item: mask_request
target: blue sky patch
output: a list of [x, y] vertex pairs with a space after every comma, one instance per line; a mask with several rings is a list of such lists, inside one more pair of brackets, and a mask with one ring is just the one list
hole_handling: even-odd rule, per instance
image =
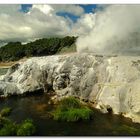
[[84, 7], [85, 13], [90, 13], [94, 11], [92, 10], [97, 8], [97, 5], [95, 4], [90, 4], [84, 5], [80, 4], [80, 5], [83, 9]]
[[32, 6], [32, 4], [22, 4], [21, 7], [21, 11], [26, 13], [26, 12], [30, 11], [29, 10]]

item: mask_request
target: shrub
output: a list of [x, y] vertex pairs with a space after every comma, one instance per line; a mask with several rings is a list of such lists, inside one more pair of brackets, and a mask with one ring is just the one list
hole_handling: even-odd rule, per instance
[[0, 129], [3, 128], [4, 125], [10, 123], [10, 120], [9, 119], [4, 117], [0, 117]]
[[83, 106], [78, 99], [76, 99], [73, 97], [67, 97], [69, 98], [65, 98], [61, 101], [60, 102], [58, 106], [54, 112], [52, 113], [54, 118], [54, 120], [67, 121], [75, 122], [81, 120], [90, 120], [92, 115], [93, 115], [93, 111], [87, 107]]
[[36, 129], [32, 121], [32, 120], [27, 119], [27, 120], [24, 121], [19, 127], [17, 131], [17, 136], [29, 136], [34, 134]]
[[11, 111], [11, 108], [5, 107], [7, 108], [2, 109], [0, 113], [1, 113], [0, 120], [0, 136], [17, 136], [15, 135], [22, 136], [29, 136], [34, 134], [36, 130], [32, 120], [26, 119], [28, 120], [24, 120], [21, 124], [18, 124], [10, 119], [7, 118], [7, 117]]
[[3, 123], [2, 126], [0, 130], [0, 136], [12, 136], [16, 135], [17, 127], [17, 125], [15, 123], [8, 119], [4, 118], [2, 120]]
[[2, 117], [3, 116], [7, 116], [11, 113], [12, 109], [8, 107], [6, 107], [2, 109], [0, 113]]

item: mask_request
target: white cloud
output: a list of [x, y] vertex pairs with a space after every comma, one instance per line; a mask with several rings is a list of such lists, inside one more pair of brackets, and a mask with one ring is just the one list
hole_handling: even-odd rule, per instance
[[[30, 8], [28, 13], [21, 12], [21, 6], [19, 5], [0, 5], [0, 25], [1, 29], [0, 34], [0, 41], [4, 42], [15, 41], [27, 42], [33, 40], [40, 38], [46, 37], [59, 36], [73, 35], [78, 36], [84, 35], [90, 32], [92, 29], [95, 23], [95, 14], [89, 13], [90, 14], [85, 14], [83, 8], [78, 5], [34, 5]], [[80, 17], [75, 24], [70, 18], [66, 17], [58, 16], [56, 13], [60, 11], [63, 12], [67, 12], [75, 15]]]
[[84, 10], [81, 6], [72, 4], [66, 4], [68, 5], [64, 4], [58, 5], [53, 4], [55, 5], [51, 5], [54, 9], [55, 12], [67, 12], [72, 14], [76, 16], [82, 16], [80, 15], [84, 14]]
[[33, 5], [32, 8], [32, 10], [37, 9], [44, 13], [44, 14], [48, 14], [46, 15], [51, 14], [52, 10], [53, 11], [55, 10], [49, 5]]
[[93, 28], [95, 24], [95, 14], [91, 13], [87, 14], [85, 14], [80, 17], [77, 22], [77, 23], [74, 24], [72, 30], [71, 29], [71, 33], [72, 35], [75, 31], [75, 35], [76, 33], [79, 37], [80, 36], [84, 35], [89, 34], [89, 33]]
[[66, 35], [70, 32], [69, 21], [69, 20], [63, 17], [57, 15], [53, 13], [53, 8], [48, 5], [32, 5], [34, 6], [30, 9], [29, 13], [26, 13], [20, 12], [20, 5], [5, 5], [7, 6], [0, 5], [0, 25], [1, 29], [0, 34], [0, 40], [3, 40], [4, 42], [15, 41], [20, 41], [25, 42], [38, 38], [54, 36], [62, 36]]
[[1, 4], [0, 7], [0, 14], [4, 13], [7, 14], [13, 15], [18, 12], [21, 8], [21, 6], [19, 5], [13, 5], [15, 4], [11, 5]]

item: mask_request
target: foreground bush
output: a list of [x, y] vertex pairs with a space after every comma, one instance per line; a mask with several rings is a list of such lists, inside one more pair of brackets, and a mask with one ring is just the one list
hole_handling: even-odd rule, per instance
[[0, 136], [17, 136], [15, 135], [20, 136], [29, 136], [34, 135], [34, 134], [36, 130], [35, 125], [34, 125], [32, 120], [27, 119], [22, 122], [21, 124], [17, 124], [17, 123], [7, 118], [11, 111], [11, 109], [6, 107], [7, 108], [2, 109], [2, 111], [0, 113], [1, 114], [0, 119]]
[[25, 120], [19, 127], [17, 131], [17, 136], [29, 136], [34, 134], [36, 130], [36, 129], [32, 121], [33, 120]]
[[18, 125], [9, 119], [5, 118], [6, 117], [1, 117], [0, 120], [0, 136], [15, 136], [16, 134], [17, 129]]
[[87, 107], [82, 105], [79, 100], [74, 98], [75, 97], [70, 97], [66, 98], [63, 98], [65, 99], [61, 100], [58, 106], [54, 112], [52, 113], [54, 118], [54, 120], [67, 121], [74, 122], [82, 120], [90, 120], [93, 114], [93, 111]]

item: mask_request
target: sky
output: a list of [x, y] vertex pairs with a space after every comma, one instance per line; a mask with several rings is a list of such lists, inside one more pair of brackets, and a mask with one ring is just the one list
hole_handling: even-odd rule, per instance
[[[66, 11], [59, 11], [61, 12], [58, 11], [57, 15], [66, 17], [67, 16], [73, 20], [75, 23], [79, 17], [80, 19], [80, 16], [79, 15], [75, 15]], [[82, 4], [84, 5], [80, 4], [79, 5], [82, 9], [83, 7], [84, 13], [90, 13], [94, 11], [95, 8], [96, 10], [97, 6], [96, 4], [88, 4], [86, 5]], [[21, 11], [26, 12], [30, 11], [29, 10], [32, 6], [32, 4], [25, 4], [21, 5]]]
[[95, 9], [98, 9], [98, 6], [93, 4], [87, 5], [62, 4], [55, 5], [57, 4], [49, 5], [50, 4], [41, 5], [31, 4], [23, 5], [17, 4], [19, 5], [14, 4], [10, 5], [11, 4], [7, 5], [0, 5], [0, 25], [1, 29], [0, 34], [0, 43], [1, 45], [5, 44], [3, 43], [21, 41], [19, 42], [25, 43], [41, 38], [54, 37], [58, 36], [62, 37], [67, 35], [74, 36], [84, 35], [88, 33], [94, 25], [95, 13]]

